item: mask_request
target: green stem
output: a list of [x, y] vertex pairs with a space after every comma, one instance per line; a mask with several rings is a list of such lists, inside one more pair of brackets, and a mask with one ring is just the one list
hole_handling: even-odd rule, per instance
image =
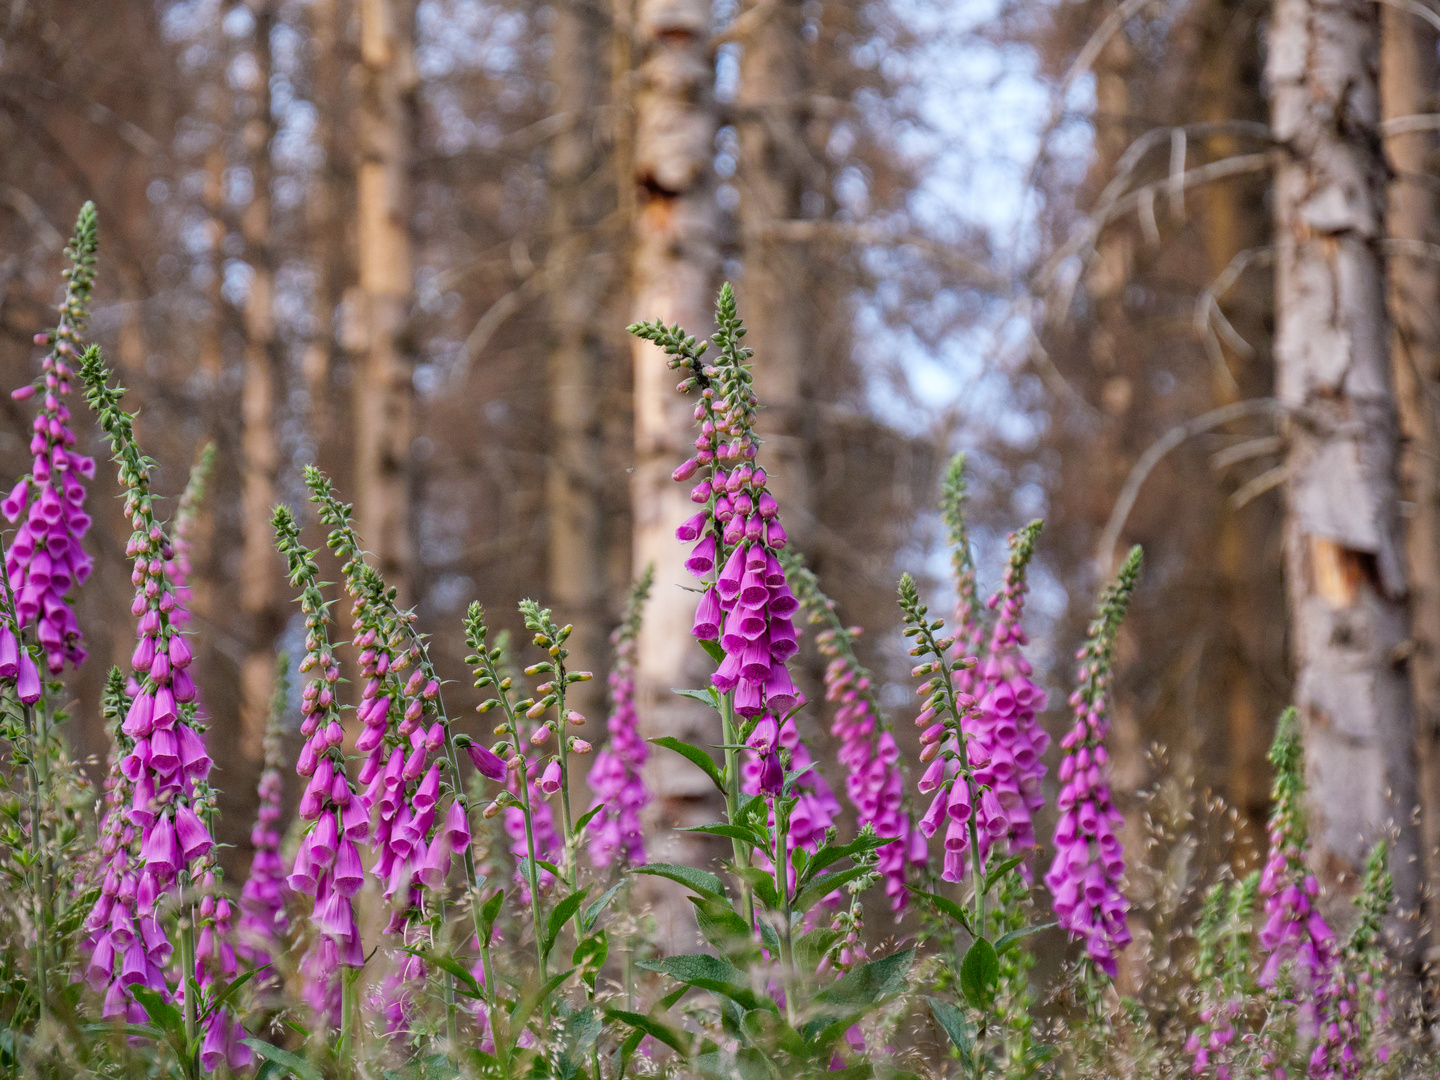
[[[36, 933], [35, 957], [36, 971], [36, 990], [41, 1023], [48, 1021], [48, 916], [44, 885], [42, 823], [40, 804], [40, 777], [36, 762], [39, 751], [36, 735], [35, 714], [32, 704], [22, 704], [27, 741], [27, 765], [26, 770], [31, 822], [31, 840], [34, 858], [31, 869]], [[26, 648], [22, 640], [20, 648]]]
[[[733, 691], [721, 696], [721, 713], [723, 740], [725, 745], [726, 817], [727, 823], [734, 824], [739, 814], [740, 780], [740, 764], [736, 749], [738, 734], [733, 708]], [[743, 912], [747, 923], [753, 928], [755, 924], [754, 898], [748, 883], [742, 874], [739, 881]], [[750, 864], [749, 847], [740, 839], [732, 839], [732, 853], [737, 870], [747, 869]]]
[[337, 1049], [337, 1059], [341, 1076], [347, 1076], [353, 1073], [351, 1058], [354, 1035], [354, 1018], [356, 1006], [356, 996], [355, 985], [359, 974], [358, 970], [345, 965], [340, 972], [342, 996], [341, 1001], [341, 1025], [339, 1041]]
[[[187, 903], [180, 917], [182, 1002], [186, 1052], [182, 1067], [187, 1076], [197, 1080], [200, 1076], [197, 1039], [198, 1029], [198, 1012], [194, 989], [195, 983], [195, 940], [194, 909]], [[183, 891], [188, 891], [189, 884], [188, 880], [183, 883]]]
[[[531, 894], [531, 908], [539, 970], [540, 984], [544, 984], [548, 980], [547, 966], [540, 913], [538, 875], [528, 777], [522, 754], [522, 765], [518, 770], [520, 795], [524, 819], [527, 850], [527, 879]], [[518, 747], [519, 742], [517, 734], [514, 738]]]
[[796, 1022], [796, 994], [792, 934], [792, 911], [789, 879], [788, 838], [788, 811], [781, 803], [781, 797], [775, 797], [774, 804], [776, 822], [774, 860], [776, 894], [781, 897], [781, 909], [782, 921], [780, 936], [782, 979], [786, 994], [786, 1008], [787, 1022], [793, 1027]]

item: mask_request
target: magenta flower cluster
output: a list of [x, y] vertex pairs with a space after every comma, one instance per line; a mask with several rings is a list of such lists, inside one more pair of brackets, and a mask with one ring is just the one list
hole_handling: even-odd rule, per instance
[[[907, 869], [928, 863], [928, 848], [924, 834], [912, 826], [904, 805], [904, 778], [899, 764], [900, 754], [891, 731], [881, 729], [872, 694], [870, 674], [858, 668], [851, 653], [836, 648], [837, 630], [827, 628], [816, 636], [821, 653], [830, 657], [824, 676], [825, 699], [838, 705], [829, 730], [841, 742], [837, 758], [846, 771], [845, 788], [860, 827], [871, 824], [880, 838], [902, 837], [902, 842], [885, 845], [877, 850], [877, 864], [892, 911], [898, 914], [908, 906]], [[853, 637], [858, 627], [843, 632]]]
[[[171, 623], [177, 604], [165, 570], [171, 547], [151, 513], [147, 476], [122, 464], [122, 478], [131, 480], [127, 506], [135, 529], [126, 551], [135, 561], [132, 581], [138, 590], [132, 610], [138, 617], [138, 642], [130, 660], [136, 692], [120, 727], [130, 746], [117, 765], [131, 796], [126, 818], [138, 835], [119, 828], [100, 897], [87, 925], [94, 935], [88, 977], [99, 983], [105, 971], [118, 967], [107, 990], [107, 1015], [131, 1014], [126, 988], [138, 983], [171, 997], [164, 973], [174, 952], [158, 919], [164, 903], [198, 875], [214, 844], [208, 826], [196, 809], [203, 810], [211, 762], [194, 719], [195, 686], [188, 672], [191, 655], [186, 639]], [[237, 1043], [232, 1060], [239, 1061], [248, 1051]], [[229, 1023], [223, 1010], [215, 1013], [215, 1024]], [[232, 1049], [228, 1031], [221, 1042], [227, 1053]]]
[[258, 785], [259, 807], [250, 840], [254, 852], [248, 876], [242, 890], [239, 902], [241, 912], [237, 930], [237, 951], [251, 966], [260, 967], [273, 961], [289, 928], [286, 901], [285, 869], [281, 856], [279, 822], [282, 815], [283, 784], [278, 762], [268, 761]]
[[[786, 751], [789, 773], [804, 773], [791, 790], [798, 800], [791, 810], [786, 835], [787, 853], [800, 849], [813, 854], [823, 841], [826, 831], [834, 825], [840, 814], [840, 805], [828, 783], [813, 766], [814, 760], [791, 719], [778, 725], [773, 715], [765, 714], [746, 741], [749, 749], [741, 766], [741, 791], [747, 794], [775, 794], [783, 781], [769, 774], [772, 769], [781, 770], [780, 750]], [[774, 869], [763, 852], [757, 851], [752, 854], [756, 865], [764, 869]], [[769, 824], [774, 827], [773, 801], [769, 813]], [[787, 869], [793, 884], [794, 870], [793, 861]]]
[[[935, 794], [918, 827], [929, 838], [945, 824], [942, 879], [959, 882], [966, 873], [972, 825], [982, 862], [993, 852], [1021, 854], [1037, 846], [1032, 816], [1044, 805], [1040, 784], [1045, 772], [1042, 756], [1050, 740], [1035, 718], [1046, 702], [1046, 694], [1030, 680], [1031, 666], [1018, 650], [1028, 642], [1021, 623], [1026, 586], [1025, 572], [1038, 528], [1037, 524], [1011, 536], [1011, 555], [1000, 590], [988, 602], [999, 613], [989, 640], [989, 656], [977, 663], [972, 659], [957, 672], [956, 705], [961, 711], [968, 776], [963, 768], [954, 732], [932, 704], [917, 716], [916, 725], [923, 728], [921, 761], [929, 763], [917, 786], [921, 794]], [[961, 648], [983, 637], [977, 627], [978, 613], [972, 603], [962, 603], [955, 647]], [[916, 675], [932, 673], [933, 662], [917, 667]]]
[[594, 797], [594, 804], [604, 806], [588, 825], [590, 859], [597, 868], [607, 868], [617, 860], [630, 865], [645, 864], [646, 854], [640, 813], [650, 801], [650, 795], [641, 774], [648, 757], [648, 747], [638, 731], [638, 715], [634, 703], [636, 638], [623, 624], [612, 638], [615, 644], [615, 665], [609, 676], [610, 713], [607, 723], [609, 742], [597, 754], [586, 778]]
[[[327, 641], [325, 607], [312, 580], [303, 580], [306, 588], [300, 602], [307, 621], [306, 655], [301, 664], [301, 672], [317, 672], [301, 691], [302, 733], [306, 739], [297, 760], [296, 772], [308, 780], [297, 811], [300, 818], [311, 823], [297, 850], [287, 884], [293, 892], [314, 897], [313, 922], [321, 936], [307, 958], [315, 970], [307, 975], [308, 996], [324, 1016], [337, 966], [362, 967], [364, 955], [355, 914], [354, 897], [363, 885], [363, 869], [357, 845], [370, 837], [370, 810], [348, 780], [341, 746], [344, 738], [339, 719], [338, 683], [341, 671]], [[292, 576], [295, 580], [295, 555], [290, 551]]]
[[[78, 666], [87, 655], [78, 623], [66, 597], [71, 588], [86, 581], [93, 561], [80, 544], [92, 521], [84, 509], [86, 490], [81, 478], [94, 478], [95, 461], [76, 452], [67, 399], [72, 391], [73, 363], [79, 338], [63, 319], [55, 334], [55, 349], [43, 360], [42, 405], [32, 424], [31, 470], [0, 503], [0, 511], [10, 523], [22, 520], [10, 545], [5, 564], [20, 627], [34, 625], [50, 671], [58, 675], [67, 661]], [[23, 400], [36, 394], [36, 383], [17, 389], [11, 396]], [[4, 665], [12, 645], [0, 640], [0, 665]], [[51, 335], [40, 335], [36, 343], [50, 342]]]

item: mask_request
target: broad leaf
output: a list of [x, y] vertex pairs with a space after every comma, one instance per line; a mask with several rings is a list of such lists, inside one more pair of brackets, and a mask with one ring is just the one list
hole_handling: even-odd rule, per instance
[[460, 982], [454, 989], [463, 996], [482, 1001], [485, 995], [483, 988], [467, 968], [452, 957], [443, 955], [417, 947], [403, 946], [405, 951], [420, 958], [426, 962], [447, 972]]
[[997, 956], [1003, 956], [1008, 951], [1016, 946], [1019, 941], [1032, 934], [1058, 926], [1056, 921], [1024, 928], [1006, 933], [994, 943]]
[[621, 1010], [606, 1010], [606, 1017], [626, 1024], [654, 1038], [686, 1058], [691, 1056], [693, 1049], [688, 1033], [671, 1027], [653, 1016]]
[[571, 893], [557, 903], [548, 918], [543, 949], [544, 954], [548, 956], [566, 922], [575, 915], [588, 892], [588, 885], [578, 891]]
[[723, 663], [726, 657], [726, 653], [718, 641], [701, 640], [700, 645], [706, 652], [717, 664]]
[[511, 1042], [509, 1052], [513, 1054], [515, 1046], [529, 1019], [541, 1002], [545, 1000], [575, 972], [573, 968], [553, 976], [543, 985], [526, 994], [514, 1007], [509, 1017], [511, 1028], [510, 1034]]
[[493, 938], [493, 927], [503, 904], [505, 894], [503, 889], [499, 889], [485, 902], [481, 909], [480, 916], [482, 935], [482, 944], [488, 946]]
[[596, 979], [603, 967], [608, 956], [608, 935], [602, 930], [583, 939], [576, 947], [572, 954], [572, 963], [580, 970], [581, 978], [593, 990]]
[[688, 898], [696, 910], [698, 928], [709, 943], [734, 961], [746, 961], [758, 955], [758, 949], [747, 921], [725, 902], [702, 897], [692, 896]]
[[960, 973], [960, 987], [966, 999], [973, 1007], [982, 1012], [988, 1009], [993, 1001], [999, 978], [999, 963], [994, 947], [987, 939], [980, 937], [973, 942], [962, 961]]
[[725, 996], [747, 1009], [764, 1008], [774, 1010], [776, 1006], [767, 996], [758, 993], [743, 983], [744, 975], [725, 960], [706, 954], [691, 954], [641, 961], [635, 966], [665, 974], [687, 985]]
[[958, 1051], [962, 1063], [966, 1071], [973, 1069], [974, 1042], [972, 1026], [958, 1007], [942, 1000], [926, 996], [926, 1000], [936, 1021], [946, 1033]]
[[595, 923], [600, 915], [625, 883], [623, 879], [603, 894], [596, 900], [586, 907], [581, 919], [582, 929], [587, 933], [593, 930]]
[[842, 936], [842, 931], [825, 927], [809, 931], [796, 940], [794, 950], [796, 967], [803, 971], [814, 971], [826, 954]]
[[180, 1045], [184, 1046], [184, 1019], [181, 1011], [153, 990], [145, 986], [137, 984], [130, 987], [130, 993], [144, 1009], [150, 1020], [156, 1027], [169, 1036], [180, 1040]]
[[860, 865], [850, 867], [832, 874], [826, 874], [812, 880], [795, 898], [792, 904], [793, 910], [803, 913], [832, 892], [841, 888], [849, 882], [871, 871], [871, 867]]
[[722, 900], [726, 898], [725, 886], [716, 875], [700, 869], [677, 864], [654, 863], [634, 868], [631, 872], [635, 874], [644, 874], [663, 877], [680, 883], [705, 896]]
[[686, 689], [674, 688], [673, 692], [680, 696], [691, 699], [706, 705], [718, 711], [719, 707], [719, 700], [714, 691], [709, 688], [695, 689]]
[[1021, 854], [1012, 856], [992, 869], [987, 870], [984, 880], [984, 888], [986, 893], [997, 884], [1001, 878], [1015, 868], [1029, 856], [1030, 852], [1026, 852]]
[[593, 807], [588, 810], [577, 819], [573, 827], [574, 835], [578, 836], [583, 832], [585, 828], [600, 812], [604, 810], [607, 804], [602, 802]]
[[764, 841], [752, 830], [742, 826], [727, 824], [712, 824], [685, 828], [676, 831], [691, 833], [698, 833], [728, 838], [741, 841], [756, 847], [761, 847]]
[[969, 912], [964, 908], [948, 897], [907, 886], [910, 892], [929, 901], [934, 908], [942, 914], [958, 922], [973, 937], [975, 935]]
[[907, 949], [889, 955], [855, 969], [816, 995], [815, 1001], [826, 1004], [868, 1007], [878, 1006], [883, 999], [903, 991], [907, 984], [907, 974], [914, 958], [914, 949]]
[[721, 794], [725, 794], [725, 784], [719, 767], [709, 753], [704, 749], [672, 736], [665, 736], [647, 740], [652, 743], [678, 753], [704, 771]]
[[806, 866], [806, 876], [800, 879], [799, 884], [803, 887], [808, 877], [845, 858], [872, 852], [879, 848], [900, 841], [900, 837], [885, 838], [874, 834], [870, 829], [866, 829], [858, 838], [846, 845], [824, 844], [810, 857]]
[[242, 1040], [259, 1057], [287, 1071], [299, 1080], [324, 1080], [322, 1074], [309, 1062], [295, 1054], [274, 1046], [263, 1040], [253, 1037], [249, 1037]]

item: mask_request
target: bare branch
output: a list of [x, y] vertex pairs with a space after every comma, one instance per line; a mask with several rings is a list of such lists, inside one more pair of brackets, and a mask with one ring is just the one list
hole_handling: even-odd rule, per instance
[[1258, 398], [1232, 403], [1212, 410], [1172, 428], [1148, 447], [1134, 465], [1121, 491], [1097, 546], [1096, 562], [1102, 576], [1107, 578], [1114, 572], [1117, 545], [1126, 522], [1146, 478], [1165, 455], [1189, 439], [1223, 425], [1246, 417], [1273, 413], [1281, 406], [1272, 398]]

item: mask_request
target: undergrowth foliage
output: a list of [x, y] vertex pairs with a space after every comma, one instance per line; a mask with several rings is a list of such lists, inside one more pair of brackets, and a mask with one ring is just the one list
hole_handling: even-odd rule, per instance
[[[693, 638], [714, 665], [705, 685], [677, 690], [713, 715], [707, 744], [640, 736], [633, 667], [654, 571], [641, 575], [616, 636], [607, 718], [588, 718], [572, 707], [571, 628], [536, 600], [519, 605], [529, 640], [517, 649], [474, 602], [461, 625], [482, 722], [453, 715], [426, 636], [372, 563], [345, 504], [326, 475], [306, 469], [310, 508], [277, 506], [272, 521], [306, 633], [297, 665], [280, 656], [248, 879], [225, 881], [212, 838], [216, 808], [186, 616], [189, 536], [214, 453], [206, 449], [171, 522], [148, 485], [152, 467], [98, 349], [81, 342], [94, 265], [96, 217], [87, 205], [77, 225], [65, 298], [37, 379], [13, 395], [36, 406], [31, 468], [0, 507], [10, 521], [0, 602], [0, 731], [7, 754], [0, 808], [0, 1067], [18, 1076], [505, 1077], [617, 1080], [631, 1074], [766, 1079], [816, 1077], [1333, 1077], [1435, 1075], [1402, 986], [1388, 972], [1384, 936], [1390, 893], [1384, 844], [1376, 847], [1351, 914], [1321, 896], [1307, 865], [1302, 748], [1292, 714], [1278, 723], [1274, 808], [1264, 869], [1237, 879], [1225, 865], [1204, 878], [1193, 857], [1204, 808], [1171, 780], [1127, 826], [1111, 795], [1108, 745], [1111, 678], [1125, 609], [1140, 577], [1138, 548], [1105, 590], [1076, 668], [1069, 728], [1053, 752], [1024, 627], [1028, 567], [1042, 538], [1039, 521], [1014, 532], [999, 589], [983, 603], [966, 524], [964, 456], [947, 470], [940, 498], [959, 598], [952, 623], [934, 615], [910, 573], [898, 584], [917, 702], [899, 715], [886, 708], [851, 627], [789, 540], [768, 478], [745, 331], [727, 285], [710, 342], [656, 322], [630, 327], [666, 353], [695, 409], [695, 454], [675, 467], [697, 510], [676, 531], [697, 584]], [[95, 789], [67, 751], [65, 670], [86, 660], [70, 602], [87, 577], [85, 487], [95, 464], [78, 454], [67, 400], [78, 379], [115, 460], [133, 533], [135, 643], [128, 671], [111, 670], [101, 708], [113, 745]], [[703, 866], [650, 862], [643, 827], [651, 755], [713, 783], [725, 807], [721, 819], [691, 829], [729, 843], [728, 857]], [[635, 903], [638, 876], [689, 901], [702, 951], [665, 955]], [[824, 702], [810, 702], [791, 671], [807, 624], [825, 661]], [[299, 680], [299, 750], [290, 763], [283, 735], [291, 680]], [[802, 736], [823, 722], [837, 741], [835, 761], [822, 760]], [[918, 728], [918, 753], [907, 761], [904, 721]], [[286, 773], [299, 798], [294, 820], [285, 817]], [[1147, 884], [1145, 903], [1127, 900], [1127, 877]], [[307, 545], [307, 521], [324, 530], [324, 551]]]

